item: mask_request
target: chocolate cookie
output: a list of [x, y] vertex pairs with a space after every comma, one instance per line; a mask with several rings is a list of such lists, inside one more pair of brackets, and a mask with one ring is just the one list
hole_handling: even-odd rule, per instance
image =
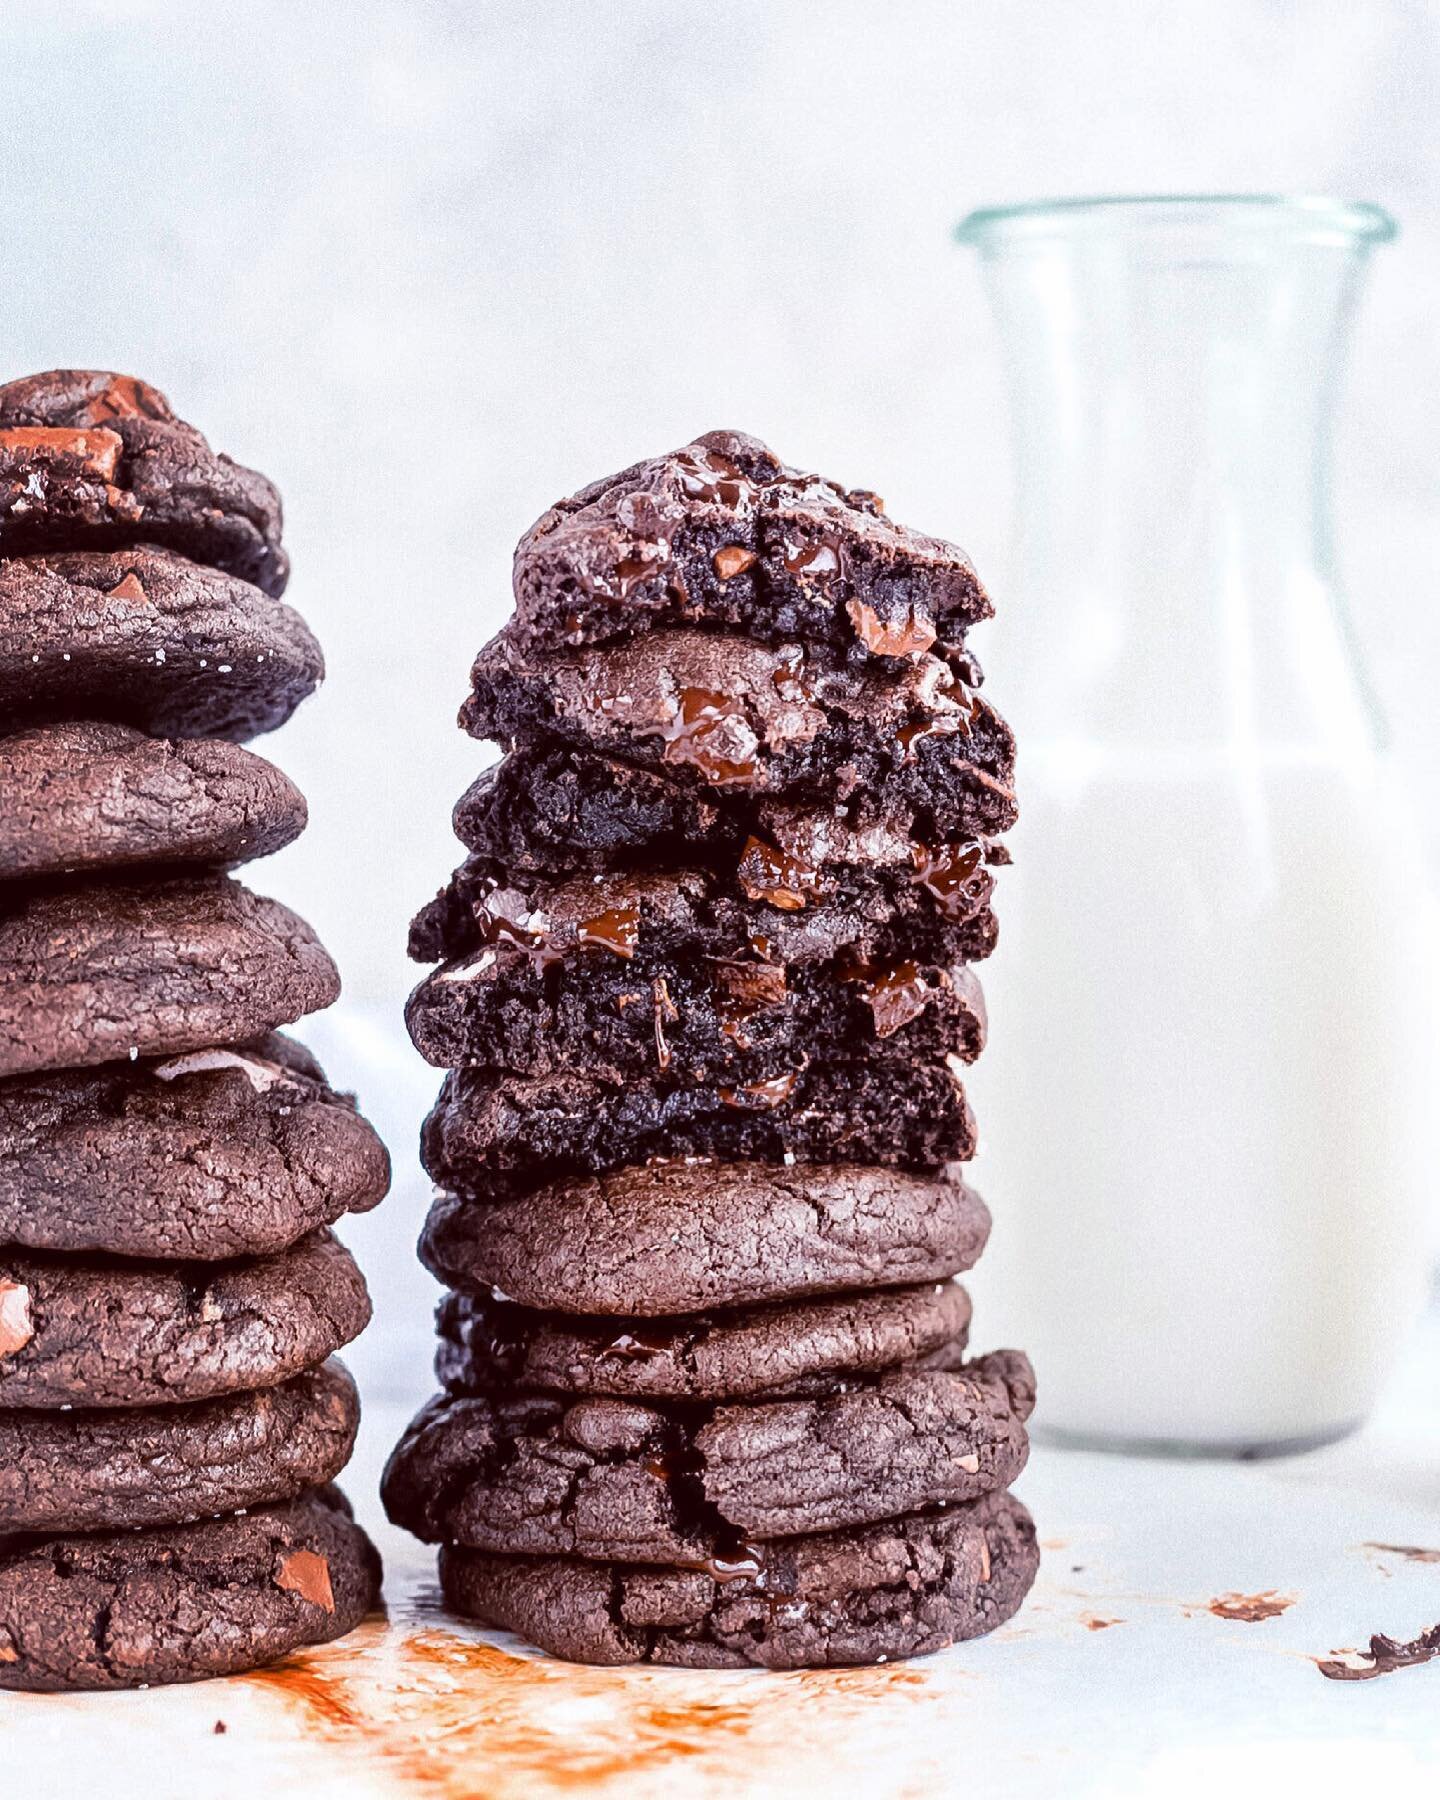
[[474, 735], [528, 748], [550, 740], [661, 772], [710, 798], [769, 799], [844, 809], [853, 827], [907, 820], [916, 840], [933, 844], [1003, 832], [1014, 823], [1014, 738], [1007, 725], [950, 661], [928, 654], [890, 670], [873, 662], [858, 669], [814, 668], [798, 646], [776, 647], [689, 630], [659, 631], [617, 646], [533, 655], [521, 647], [512, 625], [481, 651], [472, 669], [472, 694], [461, 710], [460, 723]]
[[388, 1463], [381, 1490], [389, 1517], [424, 1541], [453, 1543], [504, 1554], [568, 1555], [624, 1562], [698, 1562], [725, 1553], [738, 1542], [830, 1531], [904, 1515], [928, 1506], [968, 1501], [1011, 1484], [1023, 1469], [1029, 1444], [1003, 1376], [981, 1361], [955, 1371], [900, 1370], [842, 1381], [825, 1397], [686, 1405], [517, 1392], [436, 1397], [417, 1415]]
[[974, 840], [932, 848], [885, 841], [869, 858], [853, 843], [849, 862], [826, 854], [822, 844], [840, 835], [809, 815], [789, 815], [792, 832], [748, 836], [738, 854], [713, 869], [685, 866], [664, 873], [628, 870], [518, 883], [502, 879], [490, 859], [471, 856], [410, 926], [409, 955], [422, 963], [451, 959], [491, 945], [523, 950], [542, 963], [576, 949], [603, 948], [623, 957], [659, 961], [695, 956], [724, 960], [753, 957], [758, 941], [767, 960], [786, 964], [823, 962], [845, 953], [875, 961], [910, 959], [932, 964], [982, 960], [993, 951], [998, 931], [989, 903], [993, 887], [984, 841]]
[[210, 1048], [163, 1059], [12, 1077], [0, 1082], [0, 1242], [38, 1250], [97, 1252], [126, 1257], [211, 1262], [278, 1251], [348, 1212], [368, 1211], [383, 1197], [389, 1185], [389, 1157], [374, 1130], [356, 1111], [353, 1098], [331, 1090], [319, 1065], [303, 1046], [278, 1033], [238, 1048]]
[[441, 1194], [432, 1207], [420, 1243], [421, 1259], [445, 1285], [466, 1291], [495, 1288], [529, 1308], [572, 1313], [653, 1317], [880, 1286], [896, 1287], [943, 1280], [975, 1264], [989, 1235], [990, 1218], [982, 1199], [958, 1179], [881, 1169], [812, 1165], [776, 1168], [750, 1163], [688, 1165], [681, 1162], [555, 1182], [521, 1198], [486, 1204]]
[[993, 610], [968, 558], [954, 546], [890, 522], [877, 495], [787, 467], [761, 442], [736, 431], [714, 431], [674, 452], [644, 461], [592, 484], [548, 510], [520, 540], [514, 563], [517, 632], [531, 645], [551, 648], [623, 637], [658, 624], [693, 621], [770, 641], [792, 639], [825, 645], [841, 656], [903, 657], [928, 649], [938, 636], [955, 640]]
[[320, 1232], [274, 1257], [210, 1266], [83, 1262], [31, 1252], [0, 1251], [0, 1408], [135, 1407], [169, 1404], [272, 1386], [317, 1365], [360, 1333], [371, 1317], [365, 1281], [351, 1255], [329, 1232]]
[[297, 787], [273, 765], [227, 741], [158, 741], [125, 726], [81, 722], [34, 728], [0, 739], [0, 879], [45, 877], [138, 864], [232, 865], [270, 854], [297, 837], [307, 822], [306, 804]]
[[1016, 1613], [1040, 1565], [1034, 1526], [1025, 1507], [1010, 1494], [990, 1494], [976, 1502], [858, 1529], [746, 1546], [741, 1556], [691, 1569], [622, 1565], [576, 1559], [506, 1557], [446, 1546], [440, 1553], [440, 1574], [446, 1601], [454, 1610], [490, 1626], [514, 1631], [550, 1654], [574, 1661], [603, 1664], [651, 1663], [696, 1668], [764, 1667], [782, 1669], [876, 1663], [929, 1653], [993, 1630]]
[[355, 1628], [379, 1598], [380, 1558], [335, 1489], [323, 1489], [293, 1502], [214, 1520], [137, 1532], [9, 1540], [0, 1547], [0, 1687], [36, 1691], [112, 1689], [197, 1680], [261, 1667], [305, 1646], [330, 1641]]
[[0, 385], [0, 552], [7, 555], [53, 549], [105, 548], [142, 542], [171, 548], [279, 595], [287, 583], [289, 562], [280, 544], [282, 521], [279, 496], [267, 478], [213, 452], [201, 433], [176, 417], [164, 395], [138, 379], [102, 371], [56, 370]]
[[[958, 1066], [893, 1059], [863, 1059], [811, 1065], [750, 1091], [715, 1083], [676, 1085], [650, 1079], [613, 1086], [577, 1073], [497, 1081], [476, 1070], [451, 1071], [422, 1130], [421, 1159], [436, 1183], [455, 1192], [493, 1201], [572, 1173], [600, 1173], [661, 1158], [783, 1163], [823, 1161], [928, 1168], [970, 1159], [978, 1145]], [[3, 1152], [4, 1087], [0, 1085], [0, 1156]]]
[[989, 894], [989, 868], [1010, 861], [1004, 846], [982, 838], [923, 845], [909, 834], [910, 816], [856, 828], [842, 811], [730, 797], [717, 804], [661, 773], [560, 745], [513, 751], [478, 778], [457, 804], [453, 817], [456, 833], [472, 852], [463, 875], [499, 886], [634, 870], [654, 871], [704, 867], [728, 878], [732, 891], [792, 911], [879, 879], [922, 887], [942, 917], [974, 914]]
[[507, 1387], [654, 1399], [710, 1400], [751, 1396], [804, 1396], [832, 1391], [837, 1377], [872, 1373], [901, 1364], [955, 1368], [964, 1349], [971, 1311], [968, 1295], [957, 1283], [948, 1282], [639, 1322], [537, 1312], [490, 1293], [446, 1295], [438, 1311], [437, 1378], [451, 1392], [475, 1394]]
[[623, 868], [683, 865], [694, 860], [699, 844], [713, 845], [715, 854], [737, 856], [746, 836], [744, 808], [722, 808], [703, 793], [663, 773], [591, 754], [567, 745], [542, 743], [513, 751], [482, 773], [458, 801], [451, 816], [456, 835], [482, 862], [512, 880]]
[[96, 1064], [128, 1056], [172, 1054], [248, 1039], [333, 1003], [339, 992], [339, 974], [307, 924], [284, 907], [219, 875], [135, 883], [20, 891], [0, 896], [0, 1075]]
[[349, 1459], [361, 1412], [354, 1384], [341, 1364], [333, 1361], [269, 1390], [191, 1404], [120, 1411], [0, 1412], [0, 1533], [119, 1530], [184, 1523], [239, 1509], [285, 1501], [334, 1478]]
[[888, 1056], [915, 1062], [973, 1059], [984, 1040], [985, 1014], [978, 983], [969, 967], [841, 957], [831, 964], [788, 966], [755, 954], [732, 961], [707, 958], [702, 950], [651, 954], [643, 943], [628, 947], [626, 916], [610, 910], [574, 925], [572, 946], [547, 963], [549, 931], [535, 929], [533, 918], [500, 919], [496, 942], [441, 968], [418, 985], [407, 1003], [406, 1022], [415, 1047], [433, 1064], [447, 1068], [471, 1067], [531, 1077], [578, 1071], [612, 1083], [643, 1079], [716, 1081], [758, 1107], [789, 1091], [790, 1077], [813, 1062]]
[[320, 647], [295, 610], [251, 585], [166, 550], [140, 544], [127, 550], [79, 552], [0, 561], [0, 716], [9, 728], [82, 717], [130, 725], [155, 736], [243, 741], [282, 725], [324, 676]]

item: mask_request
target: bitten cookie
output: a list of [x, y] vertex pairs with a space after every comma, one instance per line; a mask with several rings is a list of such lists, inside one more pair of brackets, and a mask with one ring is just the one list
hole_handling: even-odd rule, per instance
[[[505, 941], [538, 951], [563, 949], [569, 930], [591, 931], [590, 942], [624, 956], [743, 958], [762, 942], [767, 960], [784, 963], [824, 961], [844, 952], [874, 962], [907, 958], [929, 963], [977, 962], [990, 954], [997, 939], [985, 845], [978, 840], [931, 849], [897, 844], [892, 858], [842, 862], [798, 854], [774, 831], [764, 837], [751, 835], [729, 865], [711, 870], [690, 866], [664, 872], [622, 871], [548, 881], [500, 882], [489, 860], [471, 856], [411, 925], [410, 955], [420, 961], [445, 960]], [[799, 828], [788, 841], [822, 835]]]
[[440, 1195], [432, 1206], [420, 1244], [421, 1259], [443, 1283], [461, 1290], [496, 1288], [527, 1307], [571, 1313], [654, 1317], [878, 1286], [897, 1287], [943, 1280], [975, 1264], [989, 1235], [990, 1216], [980, 1197], [958, 1179], [894, 1170], [817, 1165], [773, 1168], [751, 1163], [691, 1165], [680, 1163], [556, 1181], [521, 1198], [489, 1204]]
[[380, 1559], [339, 1494], [327, 1488], [284, 1505], [197, 1523], [136, 1532], [17, 1540], [0, 1546], [0, 1687], [36, 1691], [115, 1689], [204, 1679], [260, 1667], [307, 1645], [328, 1642], [354, 1629], [379, 1598]]
[[441, 1549], [440, 1570], [446, 1602], [459, 1613], [516, 1632], [549, 1653], [573, 1661], [604, 1664], [652, 1663], [695, 1668], [764, 1667], [782, 1669], [873, 1663], [926, 1654], [995, 1629], [1016, 1613], [1040, 1566], [1034, 1526], [1025, 1507], [1010, 1494], [993, 1494], [973, 1503], [854, 1530], [752, 1545], [692, 1569], [647, 1567], [563, 1558], [513, 1558], [453, 1547]]
[[159, 737], [247, 739], [281, 726], [324, 676], [320, 647], [296, 611], [248, 583], [149, 544], [123, 550], [85, 551], [0, 560], [0, 716], [10, 728], [84, 717], [125, 724]]
[[271, 854], [298, 836], [308, 820], [305, 799], [280, 769], [227, 741], [172, 741], [152, 739], [128, 727], [99, 723], [69, 723], [31, 729], [0, 739], [0, 880], [83, 874], [142, 864], [234, 865]]
[[359, 1420], [359, 1401], [353, 1382], [341, 1364], [333, 1361], [270, 1389], [185, 1405], [113, 1411], [78, 1410], [61, 1413], [0, 1412], [0, 1532], [28, 1533], [134, 1529], [193, 1521], [251, 1507], [286, 1501], [333, 1479], [349, 1460]]
[[277, 1032], [254, 1043], [194, 1051], [166, 1058], [16, 1076], [0, 1082], [0, 1242], [32, 1249], [202, 1262], [277, 1252], [345, 1213], [368, 1211], [386, 1195], [390, 1174], [389, 1156], [373, 1128], [357, 1113], [353, 1098], [330, 1089], [318, 1061], [299, 1043]]
[[339, 995], [339, 973], [308, 925], [285, 907], [218, 875], [156, 881], [0, 893], [0, 1075], [91, 1065], [130, 1056], [176, 1053], [248, 1039], [331, 1004]]
[[722, 804], [678, 783], [667, 774], [562, 745], [513, 750], [474, 781], [453, 810], [455, 833], [472, 852], [463, 870], [466, 880], [526, 888], [532, 880], [704, 867], [728, 879], [729, 891], [789, 912], [882, 881], [897, 895], [905, 884], [922, 888], [941, 920], [972, 916], [990, 896], [989, 868], [1009, 860], [1004, 846], [982, 838], [926, 843], [916, 840], [909, 810], [856, 825], [845, 809], [805, 807], [728, 795]]
[[278, 595], [285, 588], [290, 564], [280, 542], [282, 520], [279, 496], [270, 480], [213, 451], [200, 432], [176, 417], [165, 396], [142, 380], [105, 371], [55, 370], [0, 385], [0, 553], [10, 555], [38, 550], [100, 548], [143, 542], [172, 548]]
[[777, 647], [687, 630], [657, 632], [620, 645], [535, 656], [520, 647], [511, 625], [481, 651], [472, 669], [472, 692], [459, 717], [470, 734], [528, 748], [553, 741], [660, 772], [708, 797], [769, 799], [849, 809], [854, 826], [911, 820], [915, 837], [928, 842], [999, 834], [1015, 821], [1013, 733], [966, 677], [970, 666], [927, 654], [893, 672], [873, 665], [839, 670], [812, 667], [797, 646]]
[[969, 966], [839, 954], [831, 962], [786, 964], [754, 952], [731, 959], [706, 956], [702, 949], [673, 954], [640, 941], [617, 952], [598, 937], [623, 942], [630, 926], [608, 911], [552, 929], [528, 916], [493, 915], [496, 941], [441, 967], [413, 990], [405, 1015], [412, 1040], [427, 1060], [443, 1068], [470, 1067], [534, 1078], [575, 1071], [613, 1084], [648, 1078], [718, 1083], [765, 1100], [764, 1084], [796, 1074], [813, 1061], [840, 1061], [860, 1055], [928, 1062], [973, 1060], [985, 1040], [985, 1013], [978, 982]]
[[612, 1085], [578, 1073], [498, 1080], [477, 1069], [451, 1071], [422, 1129], [421, 1154], [426, 1171], [444, 1188], [493, 1202], [572, 1173], [600, 1173], [661, 1158], [727, 1162], [877, 1164], [923, 1169], [971, 1159], [976, 1149], [975, 1127], [956, 1062], [911, 1062], [900, 1057], [823, 1062], [751, 1087], [650, 1078]]
[[891, 522], [878, 496], [785, 466], [762, 442], [736, 431], [714, 431], [679, 449], [595, 482], [549, 509], [519, 542], [514, 566], [517, 631], [530, 643], [549, 647], [623, 637], [664, 622], [693, 621], [769, 640], [800, 638], [846, 656], [902, 657], [926, 650], [939, 636], [956, 640], [993, 610], [968, 558], [957, 547]]

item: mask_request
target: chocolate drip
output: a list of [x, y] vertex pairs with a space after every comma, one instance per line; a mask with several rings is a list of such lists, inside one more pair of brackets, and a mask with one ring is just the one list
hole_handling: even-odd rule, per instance
[[607, 909], [596, 917], [583, 921], [577, 926], [576, 934], [578, 943], [604, 948], [627, 961], [633, 957], [638, 939], [640, 923], [640, 909], [634, 905], [622, 905]]
[[695, 1440], [714, 1414], [714, 1407], [684, 1407], [669, 1428], [669, 1440], [661, 1451], [645, 1461], [646, 1472], [666, 1484], [678, 1522], [685, 1534], [710, 1544], [709, 1554], [681, 1565], [699, 1570], [721, 1584], [748, 1579], [769, 1598], [772, 1606], [791, 1597], [774, 1583], [764, 1547], [754, 1543], [724, 1517], [717, 1506], [706, 1497], [703, 1483], [704, 1461]]
[[787, 572], [799, 578], [817, 578], [838, 575], [841, 571], [841, 547], [837, 539], [827, 539], [802, 545], [787, 541], [783, 545], [783, 561]]
[[560, 959], [563, 952], [552, 943], [544, 915], [531, 913], [523, 923], [511, 918], [497, 909], [493, 896], [488, 896], [476, 904], [475, 915], [483, 946], [514, 951], [529, 958], [538, 970], [546, 970]]
[[683, 1343], [683, 1333], [636, 1326], [618, 1334], [594, 1353], [595, 1360], [613, 1358], [623, 1361], [644, 1361], [672, 1352]]
[[654, 1034], [658, 1066], [662, 1072], [667, 1071], [673, 1058], [664, 1030], [665, 1024], [678, 1022], [680, 1016], [678, 1008], [670, 996], [668, 985], [664, 977], [656, 977], [652, 983], [652, 1000], [654, 1023]]
[[660, 733], [664, 740], [663, 759], [666, 763], [694, 766], [706, 780], [717, 786], [753, 784], [759, 772], [752, 752], [740, 753], [740, 746], [754, 738], [742, 708], [731, 695], [690, 686], [681, 691], [676, 714]]
[[963, 919], [972, 916], [987, 900], [993, 884], [985, 869], [985, 847], [980, 839], [931, 847], [923, 844], [914, 845], [915, 881], [930, 893], [942, 914], [948, 918]]

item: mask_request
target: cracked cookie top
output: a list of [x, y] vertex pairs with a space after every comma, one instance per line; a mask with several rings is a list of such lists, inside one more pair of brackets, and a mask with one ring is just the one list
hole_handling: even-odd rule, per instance
[[968, 558], [957, 546], [891, 522], [878, 495], [787, 466], [757, 439], [735, 431], [713, 431], [678, 449], [598, 480], [547, 510], [522, 538], [514, 558], [515, 632], [530, 648], [553, 648], [617, 640], [666, 624], [695, 623], [772, 642], [795, 640], [844, 660], [905, 658], [926, 651], [938, 640], [955, 642], [994, 610]]
[[281, 544], [282, 516], [278, 492], [265, 477], [212, 450], [202, 433], [176, 416], [164, 394], [139, 379], [105, 371], [55, 370], [0, 385], [0, 555], [11, 556], [55, 549], [105, 549], [142, 543], [162, 546], [250, 582], [273, 596], [285, 590], [290, 564]]

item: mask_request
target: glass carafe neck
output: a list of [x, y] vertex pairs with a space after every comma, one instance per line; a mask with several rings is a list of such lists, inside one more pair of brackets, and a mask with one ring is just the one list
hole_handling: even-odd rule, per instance
[[1368, 247], [1394, 229], [1374, 208], [1259, 198], [1076, 203], [974, 215], [961, 234], [979, 248], [1009, 363], [1018, 500], [1011, 605], [1044, 615], [1048, 649], [1026, 655], [1022, 679], [1049, 680], [1047, 736], [1059, 718], [1095, 737], [1193, 742], [1243, 734], [1298, 744], [1377, 725], [1335, 590], [1329, 518], [1330, 423]]

